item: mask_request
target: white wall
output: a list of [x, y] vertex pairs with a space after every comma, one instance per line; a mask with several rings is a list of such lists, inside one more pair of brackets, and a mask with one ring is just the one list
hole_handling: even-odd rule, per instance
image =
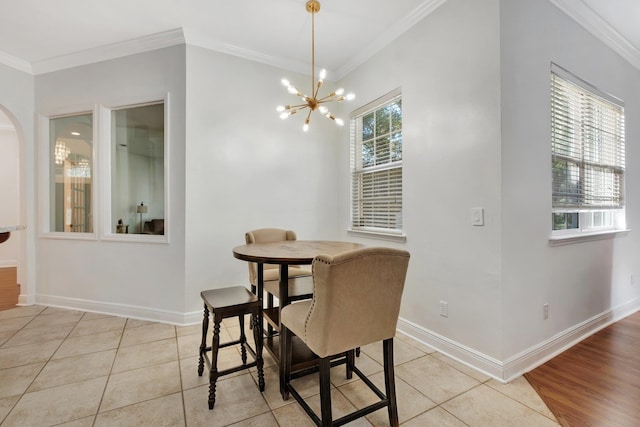
[[[617, 238], [558, 247], [549, 246], [551, 201], [549, 98], [551, 60], [625, 101], [627, 118], [627, 220], [631, 230], [638, 221], [638, 191], [633, 164], [638, 164], [638, 128], [634, 123], [640, 99], [640, 73], [549, 2], [450, 0], [339, 83], [358, 94], [358, 107], [400, 86], [403, 91], [403, 103], [405, 218], [406, 244], [394, 244], [409, 250], [412, 254], [402, 307], [400, 329], [492, 375], [507, 381], [607, 323], [640, 307], [640, 285], [630, 285], [630, 276], [637, 273], [639, 242], [632, 232]], [[341, 229], [348, 228], [349, 188], [348, 152], [345, 145], [341, 153]], [[485, 208], [485, 227], [470, 226], [470, 207]], [[449, 302], [449, 318], [439, 316], [439, 301]], [[543, 303], [550, 304], [550, 319], [543, 320]], [[380, 241], [361, 239], [364, 244], [387, 244]], [[346, 129], [340, 138], [347, 140]]]
[[244, 243], [244, 232], [258, 228], [273, 227], [296, 230], [299, 239], [337, 239], [339, 171], [343, 164], [337, 155], [338, 147], [348, 145], [348, 141], [336, 138], [335, 125], [317, 113], [313, 115], [310, 132], [302, 133], [303, 117], [293, 117], [285, 121], [279, 120], [276, 106], [293, 100], [279, 81], [285, 74], [293, 82], [304, 82], [309, 78], [269, 66], [188, 45], [187, 52], [186, 212], [186, 289], [187, 311], [194, 311], [201, 317], [200, 290], [249, 282], [246, 262], [233, 258], [232, 248]]
[[[185, 101], [185, 46], [178, 46], [37, 76], [36, 81], [36, 113], [46, 114], [101, 104], [108, 106], [127, 105], [141, 98], [160, 97], [169, 92], [168, 141], [169, 171], [166, 176], [169, 193], [167, 218], [170, 223], [169, 243], [152, 243], [108, 240], [100, 238], [102, 229], [109, 233], [111, 227], [101, 215], [105, 210], [101, 198], [95, 210], [98, 240], [70, 240], [43, 236], [38, 241], [38, 286], [36, 298], [38, 302], [180, 322], [184, 319], [184, 286], [185, 279], [184, 256], [184, 218], [185, 214], [184, 193]], [[101, 197], [104, 193], [100, 181], [100, 171], [94, 174], [96, 190]], [[109, 141], [97, 140], [95, 144], [109, 144]], [[44, 225], [40, 223], [38, 231], [43, 230]], [[38, 206], [45, 211], [47, 206]]]
[[[501, 358], [506, 359], [544, 343], [559, 334], [567, 333], [594, 318], [609, 320], [640, 306], [640, 285], [630, 285], [630, 274], [639, 274], [640, 237], [635, 230], [640, 224], [640, 188], [638, 184], [638, 168], [640, 157], [638, 117], [640, 113], [640, 72], [550, 3], [524, 0], [501, 1], [502, 106], [503, 236], [504, 335]], [[626, 129], [626, 202], [627, 223], [632, 232], [613, 239], [551, 247], [548, 240], [551, 226], [550, 113], [550, 62], [557, 64], [604, 91], [625, 101]], [[543, 320], [543, 306], [549, 304], [549, 320]]]
[[[450, 0], [339, 83], [357, 94], [355, 108], [401, 86], [403, 101], [403, 147], [404, 225], [407, 238], [406, 244], [395, 245], [410, 250], [411, 258], [400, 315], [405, 325], [416, 324], [410, 332], [433, 345], [437, 336], [495, 358], [500, 357], [502, 320], [501, 271], [501, 209], [499, 19], [498, 1]], [[349, 172], [348, 129], [341, 136], [340, 230], [344, 239], [354, 239], [345, 233], [349, 218]], [[485, 211], [485, 227], [471, 226], [472, 207], [483, 207]], [[439, 301], [448, 301], [449, 318], [439, 316]], [[390, 245], [384, 241], [361, 239], [362, 243], [370, 245]]]
[[[7, 226], [20, 225], [19, 182], [18, 170], [19, 162], [18, 150], [19, 146], [18, 135], [13, 126], [1, 109], [0, 111], [0, 146], [0, 189], [0, 227]], [[9, 239], [0, 245], [0, 268], [4, 266], [16, 266], [19, 256], [20, 247], [19, 243], [22, 236], [22, 232], [13, 232]]]
[[[33, 137], [34, 85], [33, 77], [25, 73], [0, 64], [0, 108], [8, 117], [14, 126], [17, 137], [17, 150], [19, 161], [17, 168], [18, 178], [17, 182], [19, 199], [8, 202], [18, 211], [19, 224], [28, 226], [26, 230], [12, 233], [11, 239], [19, 244], [17, 257], [18, 267], [18, 281], [21, 285], [22, 294], [32, 293], [35, 286], [35, 269], [36, 263], [35, 230], [33, 226], [36, 215], [35, 206], [35, 170]], [[21, 296], [20, 303], [30, 302]]]

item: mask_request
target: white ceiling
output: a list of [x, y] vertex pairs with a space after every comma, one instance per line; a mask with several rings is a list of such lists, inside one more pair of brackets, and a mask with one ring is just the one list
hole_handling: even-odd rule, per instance
[[[31, 73], [37, 74], [154, 48], [186, 42], [247, 57], [296, 71], [306, 72], [310, 71], [311, 15], [305, 9], [306, 0], [69, 0], [0, 0], [0, 62]], [[447, 0], [321, 0], [321, 10], [316, 16], [316, 65], [330, 70], [329, 79], [341, 77]], [[595, 34], [623, 52], [624, 56], [640, 69], [640, 0], [549, 0]]]

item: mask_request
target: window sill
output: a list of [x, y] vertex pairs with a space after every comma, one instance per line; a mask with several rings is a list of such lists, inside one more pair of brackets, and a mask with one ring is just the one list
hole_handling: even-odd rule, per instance
[[618, 230], [610, 230], [594, 232], [589, 232], [551, 236], [549, 240], [551, 246], [557, 246], [577, 243], [600, 240], [612, 239], [620, 235], [626, 235], [632, 230], [628, 229], [620, 229]]
[[348, 229], [347, 231], [349, 235], [361, 237], [368, 238], [383, 240], [402, 243], [406, 242], [406, 235], [401, 233], [397, 234], [377, 232], [365, 230], [360, 230]]

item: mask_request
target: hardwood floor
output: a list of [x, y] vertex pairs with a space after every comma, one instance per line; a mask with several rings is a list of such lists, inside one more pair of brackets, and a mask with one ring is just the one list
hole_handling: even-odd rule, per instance
[[636, 312], [588, 338], [525, 375], [525, 377], [542, 398], [562, 426], [580, 427], [587, 426], [601, 426], [612, 427], [616, 426], [633, 427], [640, 426], [640, 312]]

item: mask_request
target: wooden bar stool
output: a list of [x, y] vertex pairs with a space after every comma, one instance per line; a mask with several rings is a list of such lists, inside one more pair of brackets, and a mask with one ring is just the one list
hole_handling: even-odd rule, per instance
[[[212, 410], [215, 403], [216, 382], [218, 377], [256, 366], [257, 367], [259, 388], [261, 392], [265, 390], [262, 351], [262, 331], [260, 318], [262, 307], [262, 303], [260, 299], [243, 286], [231, 287], [202, 291], [201, 296], [204, 302], [204, 314], [202, 326], [202, 339], [199, 351], [198, 376], [203, 375], [205, 360], [209, 371], [210, 382], [208, 404]], [[224, 370], [218, 371], [217, 367], [218, 349], [240, 344], [241, 350], [242, 365]], [[238, 316], [240, 327], [240, 339], [220, 344], [220, 325], [223, 318]], [[244, 314], [250, 314], [255, 344], [255, 351], [247, 342], [244, 330]], [[213, 314], [213, 333], [211, 346], [207, 346], [207, 335], [209, 324], [209, 313]], [[252, 356], [254, 361], [247, 364], [247, 350]], [[211, 351], [211, 361], [207, 355], [207, 351]]]

